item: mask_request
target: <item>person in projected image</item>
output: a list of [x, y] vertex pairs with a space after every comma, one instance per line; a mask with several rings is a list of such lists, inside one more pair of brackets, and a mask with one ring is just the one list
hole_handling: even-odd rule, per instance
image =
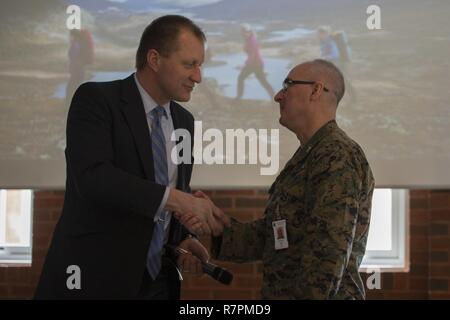
[[[249, 223], [242, 223], [232, 218], [231, 227], [224, 229], [222, 236], [212, 238], [211, 255], [217, 259], [243, 263], [263, 260], [263, 279], [261, 297], [265, 299], [365, 299], [364, 285], [358, 270], [364, 255], [368, 236], [374, 180], [371, 169], [361, 147], [336, 124], [336, 110], [345, 92], [344, 77], [337, 67], [329, 61], [318, 59], [298, 65], [291, 70], [283, 83], [283, 87], [273, 99], [280, 105], [280, 124], [297, 135], [300, 145], [270, 188], [268, 202], [263, 218]], [[190, 218], [186, 216], [181, 220]]]
[[328, 60], [335, 64], [341, 71], [344, 74], [346, 83], [345, 84], [348, 95], [352, 104], [356, 103], [356, 92], [350, 80], [349, 73], [352, 51], [348, 41], [346, 33], [343, 31], [336, 31], [332, 32], [331, 26], [320, 26], [317, 31], [317, 35], [319, 40], [320, 50], [322, 59]]
[[[182, 129], [189, 132], [192, 146], [194, 134], [194, 119], [191, 113], [175, 101], [188, 102], [195, 86], [201, 82], [201, 68], [204, 58], [205, 35], [201, 29], [189, 19], [176, 15], [158, 17], [148, 25], [142, 35], [136, 55], [136, 72], [125, 79], [107, 82], [88, 82], [81, 85], [75, 93], [70, 106], [67, 123], [67, 144], [66, 151], [67, 177], [63, 210], [53, 236], [35, 295], [36, 299], [177, 299], [180, 295], [180, 275], [178, 268], [188, 272], [201, 273], [202, 263], [208, 260], [209, 254], [196, 236], [220, 233], [228, 218], [212, 202], [190, 194], [190, 183], [193, 167], [192, 150], [188, 150], [190, 162], [180, 164], [170, 157], [176, 142], [170, 139], [175, 129]], [[178, 218], [190, 213], [198, 219], [195, 223], [181, 223]], [[189, 253], [177, 256], [169, 249], [178, 246]], [[78, 273], [71, 271], [75, 266], [79, 269]]]
[[244, 40], [244, 50], [247, 54], [247, 58], [244, 65], [241, 70], [238, 77], [237, 86], [237, 94], [235, 100], [237, 101], [241, 99], [243, 95], [244, 91], [244, 83], [247, 77], [254, 73], [260, 83], [267, 92], [271, 98], [275, 93], [272, 87], [268, 81], [264, 72], [264, 64], [260, 53], [259, 44], [257, 40], [256, 35], [249, 24], [241, 24], [241, 34]]
[[68, 52], [69, 64], [69, 80], [66, 87], [66, 106], [69, 107], [75, 90], [85, 81], [85, 75], [87, 66], [93, 63], [94, 55], [94, 45], [91, 33], [86, 29], [72, 29], [70, 32], [70, 44]]

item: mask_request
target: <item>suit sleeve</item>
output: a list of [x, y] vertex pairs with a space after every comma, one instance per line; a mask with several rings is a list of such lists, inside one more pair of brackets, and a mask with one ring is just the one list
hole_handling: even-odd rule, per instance
[[314, 160], [315, 165], [310, 174], [308, 182], [308, 200], [307, 209], [310, 213], [310, 219], [305, 239], [309, 239], [303, 245], [302, 253], [301, 278], [300, 283], [304, 284], [301, 298], [310, 299], [332, 299], [338, 290], [343, 276], [344, 271], [347, 267], [352, 250], [358, 215], [360, 182], [358, 176], [357, 165], [353, 163], [351, 156], [344, 151], [339, 150], [331, 153], [320, 155]]
[[73, 98], [68, 117], [67, 126], [67, 143], [66, 152], [67, 170], [71, 172], [71, 176], [80, 196], [92, 203], [105, 209], [112, 209], [116, 212], [129, 213], [152, 218], [157, 210], [164, 195], [165, 187], [134, 175], [114, 166], [114, 152], [112, 139], [113, 119], [104, 96], [97, 84], [93, 83], [86, 83], [79, 87]]

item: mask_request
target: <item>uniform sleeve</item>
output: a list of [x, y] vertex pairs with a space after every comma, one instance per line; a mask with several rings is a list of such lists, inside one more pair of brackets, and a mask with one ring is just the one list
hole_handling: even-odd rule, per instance
[[340, 150], [316, 156], [314, 160], [314, 164], [308, 179], [307, 208], [310, 219], [305, 237], [307, 241], [303, 244], [302, 269], [303, 298], [310, 299], [332, 299], [338, 290], [342, 279], [343, 273], [347, 266], [352, 249], [356, 226], [358, 212], [359, 182], [357, 167], [348, 152]]
[[242, 263], [262, 260], [265, 243], [264, 231], [265, 223], [265, 218], [248, 223], [242, 223], [232, 218], [231, 221], [231, 227], [225, 229], [222, 236], [213, 238], [211, 250], [212, 256], [216, 259]]

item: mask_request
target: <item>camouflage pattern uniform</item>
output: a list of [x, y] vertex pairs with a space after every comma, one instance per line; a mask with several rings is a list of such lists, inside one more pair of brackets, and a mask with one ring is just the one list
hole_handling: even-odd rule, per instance
[[[262, 299], [365, 299], [364, 285], [358, 270], [365, 252], [370, 220], [371, 201], [374, 187], [374, 180], [370, 167], [360, 146], [346, 135], [337, 125], [335, 121], [330, 121], [321, 128], [304, 146], [299, 148], [286, 165], [269, 190], [270, 196], [263, 219], [243, 224], [232, 218], [232, 227], [226, 229], [222, 237], [214, 238], [212, 244], [212, 254], [217, 259], [238, 262], [249, 262], [263, 259], [263, 272]], [[286, 218], [287, 238], [290, 246], [286, 249], [275, 250], [272, 222]]]

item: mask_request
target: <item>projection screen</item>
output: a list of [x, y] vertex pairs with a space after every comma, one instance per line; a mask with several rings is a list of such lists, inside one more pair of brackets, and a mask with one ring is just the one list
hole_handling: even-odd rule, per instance
[[[68, 23], [74, 12], [67, 9], [71, 4], [80, 8], [81, 28], [90, 39], [91, 61], [83, 67], [80, 83], [86, 81], [106, 81], [124, 78], [133, 73], [135, 53], [142, 31], [154, 18], [166, 14], [181, 14], [189, 17], [201, 26], [207, 37], [206, 59], [202, 68], [203, 81], [195, 89], [190, 102], [183, 104], [201, 124], [196, 133], [196, 158], [205, 158], [202, 164], [195, 164], [192, 186], [200, 188], [267, 188], [299, 145], [296, 136], [278, 123], [279, 108], [271, 93], [280, 90], [282, 82], [291, 68], [304, 61], [323, 57], [318, 29], [325, 30], [339, 46], [339, 55], [349, 55], [339, 63], [347, 80], [347, 92], [338, 108], [337, 124], [362, 146], [372, 166], [378, 187], [443, 188], [450, 186], [450, 91], [448, 87], [450, 80], [450, 25], [448, 21], [450, 2], [434, 0], [370, 1], [350, 0], [193, 0], [157, 1], [131, 0], [65, 1], [51, 0], [31, 1], [18, 0], [1, 2], [0, 26], [0, 188], [65, 188], [65, 130], [68, 106], [67, 97], [75, 82], [74, 70], [70, 70], [70, 32]], [[247, 58], [242, 33], [243, 28], [254, 34], [264, 66], [264, 77], [269, 85], [264, 87], [253, 73], [243, 81], [243, 95], [236, 98], [240, 71]], [[231, 158], [238, 144], [227, 149], [227, 130], [231, 130], [246, 143], [244, 156]], [[218, 144], [213, 155], [214, 164], [205, 163], [214, 138]], [[271, 167], [273, 172], [263, 176], [261, 169]], [[373, 11], [372, 4], [376, 4], [379, 11]]]

